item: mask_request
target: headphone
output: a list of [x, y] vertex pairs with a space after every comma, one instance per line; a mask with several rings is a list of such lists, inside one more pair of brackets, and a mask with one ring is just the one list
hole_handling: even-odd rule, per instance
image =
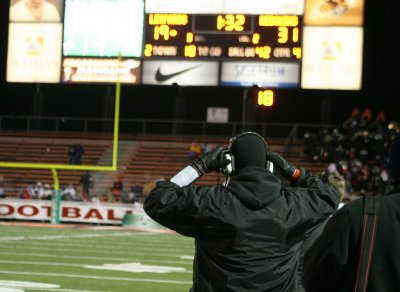
[[[228, 147], [223, 149], [221, 153], [220, 159], [226, 159], [230, 160], [230, 163], [226, 166], [220, 169], [219, 171], [223, 173], [226, 176], [230, 176], [235, 173], [236, 169], [235, 164], [235, 158], [232, 152], [231, 151], [232, 146], [236, 140], [237, 139], [244, 136], [249, 135], [254, 135], [261, 139], [262, 140], [265, 147], [265, 153], [268, 153], [268, 147], [266, 142], [264, 138], [259, 134], [255, 132], [249, 131], [245, 131], [235, 135], [234, 137], [230, 138]], [[273, 164], [272, 162], [267, 160], [265, 168], [266, 167], [272, 174], [273, 170]]]

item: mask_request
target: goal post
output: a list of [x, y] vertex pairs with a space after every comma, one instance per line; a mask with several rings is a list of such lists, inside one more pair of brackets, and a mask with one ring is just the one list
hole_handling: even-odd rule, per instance
[[118, 55], [118, 69], [116, 85], [115, 98], [114, 123], [113, 128], [112, 151], [112, 161], [111, 165], [82, 165], [60, 164], [46, 163], [24, 162], [12, 162], [0, 161], [0, 167], [7, 168], [15, 168], [38, 169], [50, 169], [52, 172], [54, 184], [54, 195], [52, 199], [51, 222], [56, 224], [60, 223], [60, 212], [61, 190], [60, 192], [57, 170], [65, 170], [110, 171], [118, 171], [118, 154], [119, 132], [120, 101], [121, 88], [120, 79], [120, 70], [121, 54]]

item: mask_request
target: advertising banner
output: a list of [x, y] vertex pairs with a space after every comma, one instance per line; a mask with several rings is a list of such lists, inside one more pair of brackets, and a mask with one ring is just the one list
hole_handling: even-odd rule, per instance
[[61, 59], [62, 27], [61, 23], [9, 23], [9, 29], [7, 67], [7, 82], [57, 83], [60, 81]]
[[63, 61], [63, 67], [62, 82], [69, 83], [116, 83], [118, 78], [121, 83], [134, 84], [140, 84], [141, 64], [139, 60], [131, 59], [125, 59], [118, 62], [117, 58], [110, 59], [100, 58], [65, 58]]
[[221, 79], [221, 85], [230, 86], [250, 86], [257, 85], [261, 87], [266, 87], [295, 88], [299, 87], [299, 81], [300, 65], [298, 64], [271, 62], [270, 63], [264, 62], [222, 62]]
[[[60, 222], [70, 222], [108, 224], [116, 224], [121, 225], [125, 214], [138, 214], [145, 216], [145, 214], [141, 205], [123, 204], [97, 203], [79, 202], [61, 201]], [[41, 221], [46, 221], [50, 222], [52, 205], [51, 201], [34, 200], [3, 199], [5, 200], [0, 200], [0, 219], [34, 220]]]
[[307, 0], [305, 6], [304, 19], [305, 25], [311, 25], [316, 26], [329, 25], [358, 26], [362, 26], [364, 21], [364, 0], [349, 0], [337, 1], [315, 0]]
[[184, 0], [186, 1], [178, 0], [171, 0], [167, 1], [163, 0], [146, 0], [145, 7], [145, 13], [182, 13], [205, 14], [231, 13], [250, 14], [295, 14], [299, 15], [303, 13], [304, 7], [304, 0], [249, 0], [245, 1], [229, 0]]
[[143, 68], [143, 84], [147, 84], [170, 85], [174, 83], [185, 86], [185, 85], [202, 86], [214, 86], [218, 85], [218, 62], [188, 61], [163, 61], [153, 60], [151, 61], [144, 61]]
[[360, 90], [362, 77], [363, 39], [363, 27], [305, 27], [304, 34], [304, 39], [303, 58], [301, 88], [306, 89], [327, 89], [350, 90]]

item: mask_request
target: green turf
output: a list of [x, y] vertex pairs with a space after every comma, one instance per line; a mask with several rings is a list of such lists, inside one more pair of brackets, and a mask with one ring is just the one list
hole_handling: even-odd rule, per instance
[[[6, 291], [6, 287], [11, 287], [20, 291], [97, 291], [174, 292], [189, 291], [192, 281], [192, 262], [194, 250], [193, 239], [176, 234], [140, 232], [123, 230], [99, 230], [75, 228], [28, 227], [14, 226], [0, 226], [0, 291]], [[7, 281], [21, 281], [30, 283], [16, 283]], [[39, 287], [26, 288], [30, 285]], [[38, 284], [51, 285], [46, 287]]]

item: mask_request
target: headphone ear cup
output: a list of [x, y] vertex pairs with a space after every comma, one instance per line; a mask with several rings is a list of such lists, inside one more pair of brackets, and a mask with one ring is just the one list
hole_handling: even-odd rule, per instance
[[272, 173], [274, 172], [274, 166], [273, 162], [272, 162], [268, 160], [267, 161], [266, 169]]
[[221, 169], [221, 172], [225, 174], [223, 175], [229, 176], [233, 175], [232, 174], [235, 170], [234, 156], [231, 154], [229, 153], [225, 153], [227, 154], [224, 154], [223, 158], [226, 159], [230, 160], [231, 162], [227, 165]]
[[235, 173], [236, 169], [235, 164], [235, 156], [232, 154], [230, 154], [231, 158], [231, 165], [230, 163], [231, 171], [231, 175]]

